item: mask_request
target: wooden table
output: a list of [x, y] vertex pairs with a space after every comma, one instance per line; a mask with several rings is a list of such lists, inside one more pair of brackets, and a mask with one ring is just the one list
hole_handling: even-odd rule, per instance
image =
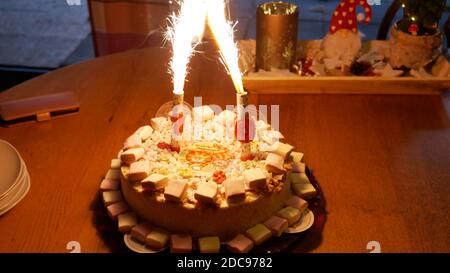
[[[328, 215], [321, 239], [310, 243], [314, 252], [367, 252], [366, 246], [369, 241], [379, 241], [382, 252], [450, 252], [450, 99], [449, 95], [439, 96], [286, 95], [264, 95], [259, 98], [259, 104], [280, 104], [281, 129], [288, 141], [306, 154], [306, 160], [323, 189], [327, 204]], [[27, 82], [0, 95], [1, 101], [35, 95], [67, 91], [75, 91], [81, 99], [81, 112], [77, 115], [48, 122], [12, 128], [0, 128], [0, 137], [12, 143], [23, 156], [31, 176], [31, 190], [24, 200], [10, 212], [0, 218], [0, 252], [67, 252], [66, 245], [69, 241], [80, 241], [82, 252], [107, 252], [111, 250], [105, 241], [96, 222], [93, 206], [98, 203], [98, 185], [109, 166], [111, 158], [115, 157], [125, 138], [142, 125], [147, 124], [160, 105], [170, 99], [171, 81], [167, 72], [168, 52], [163, 49], [142, 49], [101, 58], [59, 70]], [[192, 103], [194, 95], [203, 97], [203, 102], [222, 105], [233, 104], [235, 99], [231, 82], [213, 53], [193, 58], [192, 68], [186, 88], [186, 100]]]

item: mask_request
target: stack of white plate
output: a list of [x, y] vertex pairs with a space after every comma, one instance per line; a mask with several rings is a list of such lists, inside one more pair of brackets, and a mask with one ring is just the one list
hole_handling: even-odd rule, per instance
[[10, 210], [22, 200], [28, 192], [30, 187], [30, 178], [25, 164], [17, 150], [10, 144], [4, 140], [0, 140], [0, 215], [4, 214]]

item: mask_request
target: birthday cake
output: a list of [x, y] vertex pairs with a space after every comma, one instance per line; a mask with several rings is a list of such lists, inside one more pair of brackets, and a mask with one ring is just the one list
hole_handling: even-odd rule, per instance
[[[195, 241], [200, 252], [218, 252], [221, 244], [227, 242], [228, 249], [235, 252], [246, 252], [273, 236], [280, 236], [286, 228], [294, 224], [300, 219], [308, 204], [306, 200], [316, 196], [316, 191], [305, 173], [305, 166], [302, 153], [294, 151], [294, 147], [283, 142], [283, 135], [263, 120], [254, 121], [254, 135], [251, 141], [241, 141], [237, 139], [235, 130], [236, 118], [235, 112], [227, 110], [217, 114], [208, 106], [195, 107], [192, 115], [184, 115], [182, 135], [178, 143], [178, 148], [174, 149], [172, 138], [173, 121], [168, 117], [158, 117], [151, 119], [150, 125], [143, 126], [126, 139], [117, 159], [112, 160], [110, 169], [102, 182], [100, 187], [103, 192], [103, 200], [110, 218], [118, 221], [119, 231], [131, 234], [132, 238], [146, 244], [153, 249], [162, 249], [169, 245], [172, 252], [191, 252], [195, 247]], [[199, 122], [193, 126], [192, 120], [199, 115]]]

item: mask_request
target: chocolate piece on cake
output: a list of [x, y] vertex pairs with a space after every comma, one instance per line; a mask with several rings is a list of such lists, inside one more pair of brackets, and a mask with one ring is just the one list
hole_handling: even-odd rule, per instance
[[181, 201], [185, 194], [187, 189], [187, 184], [185, 181], [177, 180], [170, 180], [164, 191], [164, 196], [168, 201], [181, 202]]
[[107, 206], [107, 210], [108, 214], [113, 221], [117, 220], [118, 215], [131, 211], [130, 210], [128, 206], [125, 202], [118, 202]]
[[149, 176], [150, 170], [150, 165], [148, 160], [142, 160], [131, 163], [130, 166], [128, 175], [128, 179], [131, 181], [138, 181], [142, 180], [148, 176]]
[[310, 183], [308, 176], [304, 173], [291, 173], [290, 176], [292, 183], [296, 184], [301, 183], [311, 184]]
[[292, 188], [293, 190], [298, 196], [307, 200], [314, 198], [317, 194], [317, 192], [313, 185], [309, 183], [292, 183]]
[[228, 202], [233, 203], [239, 203], [245, 201], [246, 196], [245, 189], [245, 181], [241, 179], [227, 179], [224, 183], [225, 194]]
[[284, 164], [284, 157], [274, 153], [269, 153], [265, 161], [265, 166], [267, 170], [267, 171], [271, 172], [275, 174], [281, 174], [285, 173]]
[[132, 148], [125, 151], [121, 154], [121, 161], [127, 164], [130, 164], [140, 159], [144, 156], [145, 150], [142, 148]]
[[306, 167], [305, 163], [301, 162], [293, 162], [292, 167], [292, 172], [299, 173], [305, 173], [306, 169]]
[[282, 209], [277, 212], [277, 216], [281, 217], [287, 220], [289, 225], [289, 226], [296, 222], [300, 219], [301, 215], [300, 211], [298, 209], [288, 206]]
[[192, 252], [193, 247], [192, 244], [192, 236], [189, 234], [172, 234], [170, 238], [170, 251], [173, 253], [188, 253]]
[[151, 174], [151, 175], [147, 177], [141, 181], [141, 184], [144, 190], [148, 190], [153, 191], [157, 190], [162, 189], [167, 186], [168, 182], [168, 177], [164, 175], [158, 174]]
[[131, 148], [138, 148], [142, 146], [142, 141], [140, 136], [136, 134], [134, 134], [129, 137], [128, 137], [124, 143], [124, 150], [127, 150]]
[[167, 245], [168, 242], [170, 237], [170, 233], [163, 229], [159, 228], [155, 228], [147, 235], [145, 240], [146, 244], [152, 248], [159, 250], [163, 248]]
[[252, 240], [241, 234], [239, 234], [236, 236], [231, 240], [227, 243], [227, 248], [230, 252], [237, 253], [248, 253], [254, 246], [254, 244]]
[[212, 237], [203, 237], [198, 239], [198, 243], [199, 249], [201, 253], [219, 253], [220, 249], [220, 241], [219, 237], [214, 237], [210, 236]]
[[271, 230], [272, 234], [277, 237], [281, 236], [285, 229], [286, 230], [288, 228], [289, 224], [287, 220], [281, 217], [273, 215], [275, 216], [273, 216], [264, 222], [264, 224], [267, 228]]
[[244, 172], [244, 176], [248, 186], [251, 189], [255, 189], [262, 188], [266, 187], [266, 176], [262, 170], [258, 168], [252, 168], [254, 169], [245, 170]]
[[135, 134], [139, 135], [140, 136], [142, 141], [146, 141], [151, 136], [153, 132], [153, 128], [151, 126], [147, 125], [145, 125], [137, 130]]
[[249, 238], [254, 242], [255, 246], [257, 246], [261, 244], [272, 236], [272, 232], [265, 225], [261, 224], [258, 224], [253, 227], [247, 230], [246, 229], [245, 235]]
[[304, 158], [304, 154], [300, 152], [293, 152], [295, 151], [291, 152], [290, 156], [291, 156], [294, 163], [301, 162], [302, 162], [303, 158]]
[[123, 200], [121, 191], [117, 190], [113, 190], [115, 191], [105, 191], [102, 193], [102, 197], [104, 205], [107, 206], [111, 205], [111, 204], [119, 202]]
[[300, 212], [301, 215], [308, 206], [308, 202], [297, 196], [292, 196], [290, 199], [285, 202], [285, 205], [288, 206], [298, 209]]
[[120, 170], [116, 169], [112, 169], [108, 170], [108, 171], [105, 176], [105, 179], [118, 180], [120, 180], [120, 174], [121, 176]]
[[111, 169], [120, 169], [121, 165], [121, 160], [119, 159], [112, 159], [111, 162]]
[[214, 182], [202, 182], [198, 184], [197, 189], [194, 195], [195, 198], [199, 201], [205, 203], [214, 204], [216, 200], [218, 191], [218, 187], [216, 183]]
[[313, 185], [310, 183], [309, 179], [305, 173], [291, 173], [290, 177], [292, 184], [292, 188], [293, 190], [298, 196], [307, 200], [312, 198], [316, 196], [317, 192]]
[[154, 227], [148, 223], [139, 223], [141, 224], [136, 225], [131, 228], [131, 233], [130, 233], [133, 238], [143, 243], [145, 243], [146, 238], [149, 233], [154, 229]]
[[295, 148], [291, 145], [287, 144], [279, 142], [275, 144], [276, 150], [275, 148], [274, 153], [278, 154], [279, 155], [284, 158], [287, 158], [293, 150]]
[[109, 179], [105, 179], [107, 178], [103, 179], [100, 185], [100, 190], [104, 191], [109, 190], [118, 190], [120, 186], [120, 182], [119, 180]]
[[128, 213], [122, 214], [118, 216], [118, 226], [119, 232], [124, 233], [128, 233], [131, 229], [133, 226], [137, 225], [137, 218], [135, 213], [134, 212], [130, 212]]

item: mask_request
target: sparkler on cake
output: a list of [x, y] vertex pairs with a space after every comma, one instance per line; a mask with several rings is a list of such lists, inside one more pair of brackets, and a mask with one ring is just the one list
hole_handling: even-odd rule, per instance
[[216, 41], [220, 50], [221, 55], [221, 59], [232, 79], [236, 92], [236, 96], [237, 118], [235, 128], [236, 139], [240, 141], [241, 145], [241, 160], [251, 159], [251, 142], [255, 136], [255, 125], [245, 108], [247, 107], [248, 101], [247, 93], [244, 89], [242, 79], [241, 72], [239, 68], [239, 53], [237, 45], [234, 40], [234, 31], [231, 25], [231, 23], [226, 20], [225, 11], [225, 5], [223, 0], [209, 0], [208, 5], [207, 22]]
[[204, 33], [206, 23], [208, 24], [220, 50], [221, 60], [231, 77], [236, 93], [237, 119], [235, 129], [236, 138], [241, 142], [241, 158], [244, 160], [251, 158], [251, 142], [254, 138], [255, 132], [255, 126], [248, 113], [244, 112], [247, 105], [247, 92], [244, 90], [241, 73], [238, 63], [239, 59], [237, 46], [234, 40], [234, 31], [232, 25], [226, 18], [226, 8], [223, 0], [186, 0], [182, 2], [180, 13], [178, 16], [173, 15], [167, 36], [172, 44], [173, 55], [170, 64], [170, 68], [173, 78], [173, 108], [171, 114], [171, 119], [173, 123], [173, 130], [171, 144], [172, 150], [179, 151], [179, 141], [182, 136], [184, 83], [186, 78], [189, 61], [194, 52], [195, 47], [200, 43]]
[[173, 105], [171, 113], [169, 113], [173, 126], [171, 145], [172, 150], [180, 151], [179, 141], [182, 136], [183, 124], [184, 85], [187, 73], [189, 61], [194, 53], [195, 47], [201, 43], [205, 27], [206, 11], [205, 1], [201, 0], [185, 0], [182, 4], [178, 16], [174, 14], [169, 19], [170, 25], [166, 34], [166, 38], [171, 42], [173, 54], [170, 63], [170, 71], [172, 75], [173, 87]]

